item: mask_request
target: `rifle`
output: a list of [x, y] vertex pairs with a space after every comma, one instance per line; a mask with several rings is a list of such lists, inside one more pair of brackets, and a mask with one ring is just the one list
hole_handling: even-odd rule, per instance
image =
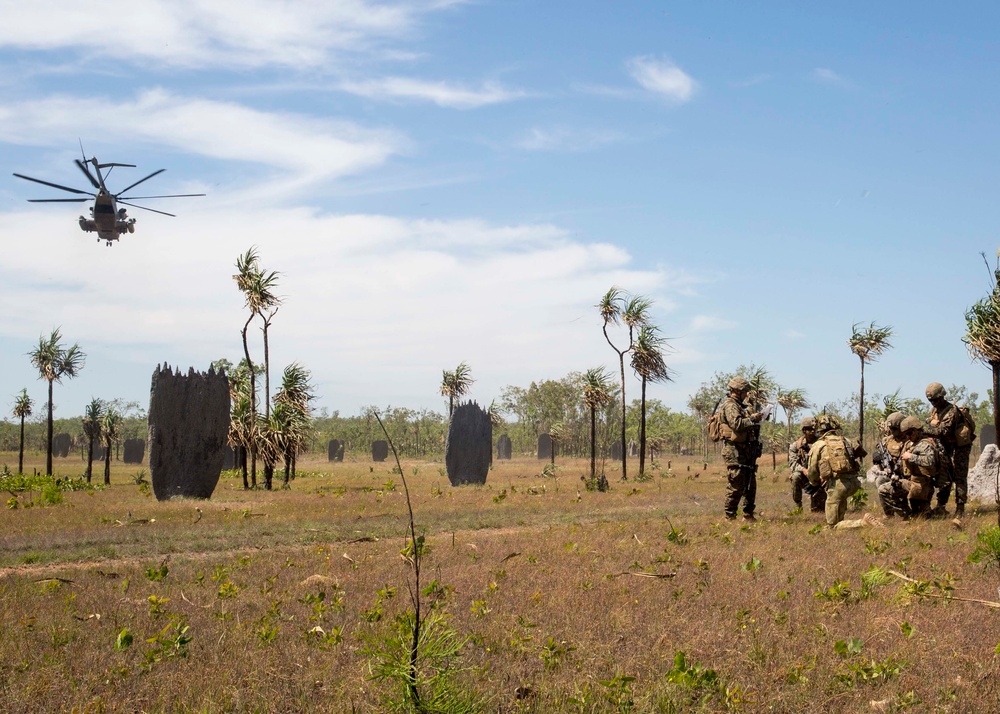
[[876, 447], [876, 449], [872, 459], [874, 464], [878, 465], [881, 469], [894, 475], [898, 475], [900, 467], [899, 460], [891, 455], [881, 442]]

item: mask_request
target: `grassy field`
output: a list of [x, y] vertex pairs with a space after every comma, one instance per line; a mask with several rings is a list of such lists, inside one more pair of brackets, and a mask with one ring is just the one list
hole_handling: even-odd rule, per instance
[[[404, 463], [417, 524], [430, 549], [424, 561], [425, 610], [432, 605], [434, 639], [423, 662], [470, 712], [787, 712], [1000, 712], [1000, 610], [970, 599], [997, 601], [998, 568], [968, 562], [979, 533], [996, 524], [996, 506], [975, 509], [960, 527], [947, 520], [899, 522], [847, 531], [824, 531], [816, 514], [792, 513], [787, 481], [762, 461], [758, 500], [762, 520], [752, 524], [722, 519], [724, 483], [720, 466], [676, 458], [647, 481], [623, 483], [610, 472], [611, 492], [587, 492], [580, 481], [586, 462], [560, 461], [554, 478], [544, 476], [537, 460], [498, 463], [484, 487], [451, 488], [440, 463]], [[402, 480], [386, 464], [306, 462], [290, 491], [242, 491], [240, 479], [223, 478], [211, 500], [158, 503], [137, 479], [143, 467], [115, 464], [109, 489], [63, 493], [63, 502], [43, 507], [41, 494], [19, 493], [17, 508], [3, 509], [0, 552], [0, 712], [389, 712], [402, 691], [398, 678], [372, 679], [400, 654], [398, 618], [410, 608], [411, 567], [402, 556], [407, 526]], [[78, 476], [84, 467], [74, 458], [56, 461], [57, 473]], [[0, 462], [16, 463], [16, 454], [0, 454]]]

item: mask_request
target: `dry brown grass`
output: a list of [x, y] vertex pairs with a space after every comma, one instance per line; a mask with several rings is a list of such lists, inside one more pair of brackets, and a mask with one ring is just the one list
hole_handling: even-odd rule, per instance
[[[891, 522], [887, 529], [811, 533], [820, 519], [809, 514], [789, 516], [788, 484], [762, 468], [758, 502], [765, 519], [753, 525], [721, 520], [723, 485], [719, 467], [674, 459], [673, 472], [643, 483], [612, 481], [611, 493], [587, 493], [579, 480], [589, 464], [568, 461], [553, 479], [541, 477], [537, 460], [498, 464], [485, 487], [451, 488], [435, 463], [404, 463], [419, 531], [428, 535], [427, 578], [452, 588], [443, 604], [452, 628], [467, 639], [456, 681], [487, 697], [486, 712], [743, 711], [999, 711], [997, 611], [972, 603], [915, 597], [895, 578], [861, 597], [861, 576], [873, 566], [907, 572], [934, 594], [953, 584], [958, 594], [995, 601], [997, 574], [967, 562], [977, 529], [991, 525], [995, 514], [971, 516], [960, 530], [947, 521]], [[103, 492], [66, 494], [64, 505], [4, 511], [0, 550], [0, 711], [382, 712], [381, 687], [369, 680], [363, 638], [384, 639], [393, 614], [407, 606], [408, 567], [400, 556], [407, 526], [400, 478], [385, 465], [306, 463], [290, 491], [244, 492], [233, 478], [222, 481], [212, 501], [158, 503], [129, 481], [130, 466]], [[187, 625], [187, 657], [166, 657], [170, 649], [146, 640]], [[677, 653], [718, 676], [715, 686], [707, 674], [667, 679]], [[324, 649], [309, 631], [318, 625], [343, 637]], [[892, 676], [872, 684], [853, 680], [873, 667]], [[836, 643], [861, 640], [861, 654], [837, 654]], [[324, 590], [328, 607], [342, 589], [342, 607], [317, 608], [314, 596]], [[130, 648], [117, 650], [114, 644], [122, 629], [134, 636]], [[851, 594], [840, 598], [836, 585], [849, 580]]]

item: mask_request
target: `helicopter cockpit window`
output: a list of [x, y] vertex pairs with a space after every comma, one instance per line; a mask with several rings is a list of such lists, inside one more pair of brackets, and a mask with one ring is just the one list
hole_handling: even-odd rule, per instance
[[113, 214], [114, 210], [112, 206], [107, 204], [97, 204], [95, 212], [103, 214]]

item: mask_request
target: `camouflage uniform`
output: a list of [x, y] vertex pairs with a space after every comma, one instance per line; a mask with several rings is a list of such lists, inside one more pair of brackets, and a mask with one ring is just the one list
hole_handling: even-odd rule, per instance
[[875, 483], [883, 510], [886, 516], [900, 515], [906, 517], [910, 515], [908, 496], [908, 485], [903, 485], [902, 480], [901, 456], [905, 442], [901, 434], [896, 430], [883, 437], [881, 445], [893, 462], [894, 468], [890, 471], [885, 469], [876, 479]]
[[[858, 475], [858, 465], [854, 462], [854, 473], [825, 476], [829, 469], [826, 451], [837, 440], [843, 439], [830, 422], [818, 418], [817, 430], [821, 434], [810, 450], [809, 455], [808, 478], [813, 485], [822, 485], [825, 489], [827, 498], [825, 509], [827, 527], [833, 527], [845, 518], [848, 498], [862, 488]], [[844, 440], [848, 453], [854, 459], [854, 448]]]
[[[725, 505], [725, 516], [731, 519], [736, 517], [741, 498], [744, 502], [744, 518], [754, 519], [756, 488], [756, 460], [759, 456], [759, 442], [756, 437], [757, 424], [752, 417], [750, 409], [731, 392], [720, 408], [722, 421], [732, 430], [733, 435], [730, 439], [725, 437], [721, 455], [726, 465], [728, 482]], [[730, 390], [737, 381], [737, 379], [730, 382]]]
[[[809, 483], [807, 475], [810, 445], [815, 442], [814, 432], [810, 430], [810, 435], [806, 434], [806, 420], [803, 420], [803, 436], [789, 444], [788, 463], [791, 472], [790, 476], [793, 501], [798, 508], [802, 508], [803, 490], [809, 491], [806, 487]], [[810, 495], [811, 512], [821, 512], [825, 509], [826, 493], [822, 488], [815, 488]]]
[[936, 393], [931, 388], [941, 386], [934, 382], [927, 388], [928, 398], [933, 404], [928, 421], [923, 428], [923, 434], [936, 438], [940, 443], [947, 458], [947, 482], [938, 490], [936, 512], [943, 513], [950, 496], [953, 482], [955, 487], [956, 515], [962, 515], [967, 501], [967, 483], [969, 467], [970, 453], [972, 446], [971, 442], [960, 445], [957, 433], [964, 421], [956, 405], [944, 399], [944, 391], [942, 387], [938, 393], [942, 396], [931, 399], [931, 395]]

